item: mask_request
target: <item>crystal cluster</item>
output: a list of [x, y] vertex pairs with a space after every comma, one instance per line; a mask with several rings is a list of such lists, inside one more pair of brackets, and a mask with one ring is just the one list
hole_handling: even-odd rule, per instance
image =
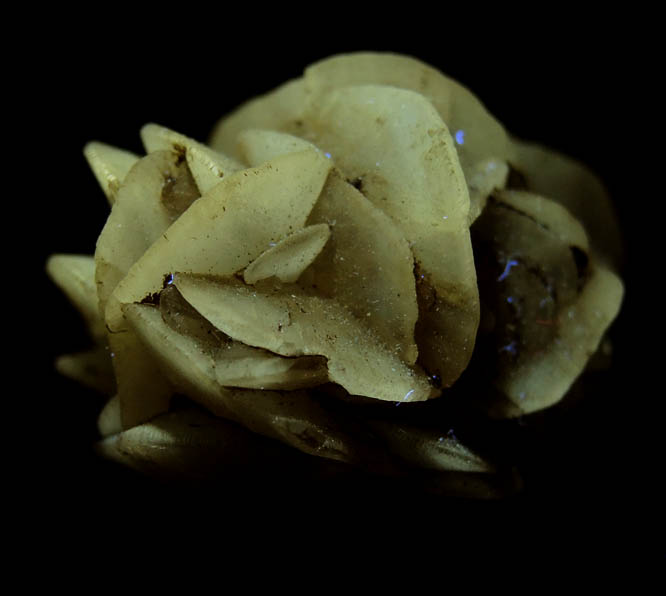
[[[193, 475], [213, 474], [231, 454], [247, 453], [258, 433], [312, 455], [397, 474], [407, 469], [425, 470], [447, 492], [490, 496], [498, 466], [437, 424], [415, 425], [367, 406], [443, 400], [465, 374], [479, 379], [468, 406], [492, 418], [520, 417], [556, 404], [581, 374], [619, 310], [624, 288], [616, 272], [621, 255], [618, 227], [603, 187], [584, 167], [566, 157], [511, 137], [467, 89], [424, 63], [396, 54], [363, 53], [335, 56], [308, 67], [303, 76], [246, 103], [218, 123], [207, 145], [158, 125], [148, 124], [140, 131], [147, 154], [143, 157], [93, 141], [84, 152], [112, 207], [93, 256], [53, 255], [47, 271], [84, 315], [96, 346], [87, 353], [60, 357], [58, 370], [111, 396], [99, 419], [101, 453], [134, 467]], [[346, 410], [329, 407], [335, 400], [345, 403]]]

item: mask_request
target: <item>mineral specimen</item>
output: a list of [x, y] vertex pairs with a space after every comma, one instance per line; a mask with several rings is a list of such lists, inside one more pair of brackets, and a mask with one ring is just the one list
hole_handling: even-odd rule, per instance
[[142, 157], [96, 142], [85, 147], [86, 156], [112, 207], [93, 256], [53, 255], [46, 270], [83, 314], [95, 346], [87, 353], [60, 358], [58, 370], [111, 396], [99, 419], [101, 453], [136, 468], [198, 477], [222, 472], [268, 436], [308, 454], [361, 466], [375, 472], [399, 475], [416, 470], [440, 491], [491, 497], [516, 484], [506, 467], [460, 441], [442, 420], [419, 425], [386, 413], [386, 406], [443, 399], [470, 370], [484, 381], [465, 401], [488, 417], [517, 417], [558, 403], [583, 371], [619, 310], [624, 288], [616, 272], [622, 250], [611, 203], [596, 178], [582, 166], [565, 157], [512, 138], [467, 89], [416, 59], [395, 54], [363, 53], [330, 57], [307, 68], [303, 76], [243, 105], [217, 123], [208, 146], [152, 123], [140, 131], [147, 154]]

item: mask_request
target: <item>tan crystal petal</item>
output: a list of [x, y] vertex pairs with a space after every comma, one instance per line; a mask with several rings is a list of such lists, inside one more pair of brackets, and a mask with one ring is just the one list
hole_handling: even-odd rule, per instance
[[209, 144], [215, 150], [236, 158], [242, 160], [237, 144], [239, 134], [246, 129], [264, 129], [280, 131], [299, 136], [302, 128], [302, 116], [305, 103], [304, 85], [302, 79], [295, 79], [285, 83], [276, 89], [259, 97], [250, 100], [222, 119], [216, 126], [211, 136]]
[[46, 267], [47, 274], [53, 281], [65, 294], [82, 315], [92, 338], [99, 342], [103, 341], [107, 335], [99, 311], [97, 297], [97, 289], [95, 283], [95, 264], [93, 256], [83, 255], [73, 255], [57, 254], [49, 257]]
[[234, 280], [216, 281], [185, 275], [176, 275], [173, 282], [189, 303], [217, 328], [238, 341], [285, 356], [322, 356], [328, 359], [329, 379], [343, 386], [349, 393], [393, 401], [418, 401], [428, 399], [435, 394], [423, 373], [409, 367], [392, 352], [384, 349], [377, 337], [342, 306], [333, 300], [310, 295], [293, 286], [257, 288], [250, 288]]
[[106, 312], [106, 323], [113, 329], [123, 328], [121, 304], [137, 302], [162, 289], [165, 275], [176, 272], [186, 272], [222, 276], [231, 275], [242, 270], [268, 248], [303, 226], [322, 188], [330, 168], [330, 162], [313, 150], [278, 157], [258, 167], [237, 172], [225, 178], [195, 203], [147, 250], [145, 255], [133, 266], [115, 292]]
[[168, 151], [158, 151], [140, 159], [130, 171], [121, 186], [111, 212], [97, 242], [95, 254], [95, 279], [97, 286], [100, 312], [104, 313], [108, 299], [118, 284], [136, 262], [146, 251], [169, 227], [173, 220], [173, 215], [167, 208], [163, 200], [163, 195], [169, 188], [171, 181], [176, 180], [183, 175], [181, 164], [173, 153]]
[[509, 167], [506, 162], [492, 158], [487, 160], [478, 162], [467, 170], [466, 175], [470, 199], [470, 208], [469, 219], [470, 225], [474, 222], [484, 209], [488, 198], [494, 191], [505, 188], [509, 173]]
[[216, 379], [216, 359], [196, 339], [179, 334], [165, 324], [157, 308], [146, 305], [132, 304], [124, 307], [128, 319], [158, 362], [162, 372], [177, 389], [206, 408], [215, 415], [234, 421], [259, 434], [277, 439], [312, 455], [347, 461], [352, 461], [355, 448], [353, 441], [339, 429], [339, 424], [304, 392], [292, 391], [286, 393], [264, 390], [239, 389], [221, 386]]
[[442, 471], [449, 471], [483, 473], [492, 473], [496, 471], [493, 465], [459, 441], [456, 437], [450, 434], [443, 435], [434, 431], [403, 424], [376, 420], [370, 422], [370, 426], [375, 434], [385, 442], [389, 450], [397, 455], [404, 461], [416, 467]]
[[562, 399], [598, 347], [606, 330], [617, 314], [624, 291], [620, 279], [592, 256], [587, 256], [588, 238], [581, 224], [559, 203], [527, 192], [502, 191], [493, 195], [486, 210], [474, 225], [473, 232], [480, 262], [495, 267], [479, 273], [483, 299], [493, 311], [495, 319], [493, 334], [480, 336], [479, 343], [484, 348], [475, 361], [477, 370], [485, 366], [503, 396], [487, 405], [492, 415], [503, 417], [519, 416], [545, 408]]
[[247, 346], [239, 342], [235, 341], [230, 343], [227, 351], [223, 348], [215, 363], [215, 373], [217, 381], [222, 386], [254, 389], [293, 390], [314, 387], [328, 382], [328, 374], [325, 359], [316, 357], [285, 358], [260, 349]]
[[136, 163], [140, 157], [135, 154], [100, 142], [89, 142], [84, 148], [84, 155], [97, 180], [111, 205], [113, 204], [121, 184], [130, 170]]
[[247, 266], [243, 274], [244, 281], [248, 284], [254, 284], [261, 280], [274, 277], [284, 282], [293, 282], [297, 280], [305, 269], [309, 266], [320, 253], [330, 237], [330, 227], [325, 223], [307, 226], [291, 234], [268, 249]]
[[309, 148], [317, 148], [309, 142], [299, 137], [285, 133], [262, 129], [249, 129], [241, 132], [238, 137], [238, 150], [242, 157], [244, 162], [252, 166], [256, 166], [280, 155], [302, 151]]
[[104, 346], [98, 346], [87, 351], [74, 354], [63, 355], [57, 358], [55, 366], [59, 373], [101, 393], [109, 395], [115, 391], [115, 381], [113, 368], [108, 348]]
[[[193, 358], [201, 354], [197, 364], [193, 365], [190, 372], [201, 370], [204, 374], [195, 384], [206, 388], [207, 393], [216, 394], [217, 388], [210, 384], [210, 378], [214, 377], [220, 385], [230, 387], [289, 390], [316, 386], [328, 380], [325, 362], [320, 358], [285, 358], [235, 341], [217, 329], [197, 312], [182, 296], [174, 285], [170, 284], [160, 292], [157, 302], [161, 318], [144, 307], [134, 315], [137, 329], [143, 329], [142, 334], [149, 334], [149, 341], [174, 343], [183, 350], [194, 349]], [[172, 338], [165, 326], [178, 333]], [[170, 339], [161, 340], [159, 333]], [[191, 388], [188, 384], [181, 391]], [[189, 339], [178, 339], [181, 335]], [[189, 372], [184, 369], [185, 378]]]
[[141, 128], [141, 136], [147, 152], [166, 150], [172, 151], [181, 157], [185, 158], [199, 190], [199, 194], [203, 195], [220, 181], [223, 177], [244, 168], [242, 164], [228, 156], [218, 152], [195, 140], [162, 126], [150, 123]]
[[414, 337], [414, 330], [418, 315], [418, 310], [414, 277], [414, 260], [407, 241], [396, 225], [382, 210], [376, 207], [355, 188], [343, 179], [338, 170], [333, 170], [309, 218], [308, 223], [325, 223], [331, 227], [331, 238], [318, 258], [300, 279], [299, 284], [341, 304], [373, 330], [386, 347], [410, 365], [415, 363], [418, 353]]
[[[164, 414], [147, 423], [122, 432], [104, 435], [104, 439], [97, 444], [97, 450], [102, 456], [144, 473], [159, 477], [213, 481], [226, 478], [236, 470], [250, 466], [255, 470], [276, 466], [294, 465], [298, 460], [290, 461], [290, 453], [269, 440], [264, 439], [237, 425], [194, 408], [185, 408]], [[487, 471], [473, 472], [441, 471], [436, 467], [408, 475], [409, 482], [418, 489], [437, 494], [478, 498], [499, 498], [516, 491], [521, 480], [487, 473]], [[454, 448], [451, 454], [452, 460], [458, 457], [461, 462], [470, 461], [466, 451]], [[392, 474], [405, 474], [390, 466], [385, 473]], [[338, 470], [335, 477], [344, 474], [344, 470]]]
[[214, 354], [209, 345], [194, 338], [175, 331], [166, 324], [159, 309], [153, 306], [143, 304], [127, 304], [122, 309], [133, 333], [137, 335], [156, 362], [160, 372], [158, 376], [166, 377], [175, 390], [191, 397], [217, 414], [227, 417], [231, 413], [218, 403], [220, 390], [215, 378], [215, 361]]
[[466, 367], [471, 356], [479, 320], [479, 304], [472, 248], [469, 233], [469, 197], [467, 187], [450, 134], [440, 116], [423, 96], [408, 90], [372, 85], [334, 89], [307, 115], [307, 123], [321, 149], [330, 154], [347, 179], [362, 181], [363, 195], [390, 216], [410, 244], [416, 264], [421, 317], [417, 326], [417, 340], [421, 361], [428, 371], [439, 376], [444, 386], [451, 386]]
[[536, 144], [515, 140], [513, 144], [513, 155], [510, 161], [523, 177], [528, 191], [554, 199], [560, 203], [577, 219], [582, 223], [591, 240], [594, 252], [609, 265], [616, 269], [622, 262], [623, 245], [619, 222], [614, 206], [601, 180], [584, 165], [569, 157]]
[[122, 428], [126, 429], [143, 423], [168, 410], [173, 391], [171, 384], [161, 373], [157, 362], [139, 336], [132, 329], [121, 332], [109, 334], [109, 347], [116, 378], [117, 390]]
[[367, 84], [392, 86], [413, 91], [425, 97], [435, 108], [456, 140], [455, 146], [466, 177], [474, 165], [490, 158], [505, 159], [510, 153], [510, 143], [504, 128], [486, 109], [476, 96], [465, 87], [434, 68], [412, 57], [385, 52], [358, 52], [333, 56], [311, 65], [306, 69], [304, 76], [308, 103], [317, 103], [333, 89]]
[[100, 413], [97, 422], [98, 430], [102, 437], [106, 437], [118, 433], [122, 432], [122, 427], [120, 411], [120, 399], [116, 394], [107, 402]]
[[559, 401], [567, 392], [575, 380], [583, 371], [588, 361], [598, 348], [605, 332], [618, 314], [624, 291], [620, 278], [602, 265], [592, 262], [586, 283], [576, 302], [562, 313], [558, 322], [558, 337], [541, 352], [528, 361], [518, 366], [497, 384], [509, 401], [498, 403], [492, 414], [513, 417], [543, 409]]
[[[273, 442], [267, 441], [231, 422], [211, 416], [198, 409], [190, 408], [166, 413], [149, 422], [121, 432], [103, 432], [104, 439], [96, 445], [98, 453], [104, 457], [150, 475], [171, 478], [186, 478], [192, 480], [209, 480], [244, 466], [265, 463], [276, 459], [271, 453], [277, 449]], [[110, 425], [106, 430], [113, 430]]]
[[552, 200], [530, 192], [509, 190], [504, 190], [493, 193], [493, 200], [499, 202], [516, 210], [535, 221], [541, 227], [546, 229], [560, 240], [564, 245], [576, 247], [586, 253], [589, 253], [589, 243], [586, 231], [579, 221], [562, 205]]

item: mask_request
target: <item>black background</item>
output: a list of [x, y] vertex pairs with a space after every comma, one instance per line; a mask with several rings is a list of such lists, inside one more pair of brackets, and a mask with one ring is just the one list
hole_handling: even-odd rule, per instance
[[[645, 183], [660, 173], [646, 166], [645, 138], [658, 123], [652, 115], [651, 48], [637, 43], [632, 31], [643, 23], [628, 15], [582, 20], [578, 14], [481, 14], [464, 18], [396, 17], [389, 25], [356, 11], [329, 8], [310, 15], [273, 14], [250, 8], [235, 15], [223, 11], [182, 19], [181, 11], [157, 15], [134, 27], [132, 11], [77, 22], [42, 14], [42, 30], [26, 32], [25, 50], [32, 43], [40, 49], [35, 58], [22, 57], [16, 73], [20, 113], [28, 143], [19, 160], [30, 168], [18, 204], [39, 220], [23, 237], [29, 249], [29, 293], [20, 301], [35, 322], [20, 334], [20, 363], [27, 352], [38, 367], [23, 375], [27, 388], [19, 432], [21, 436], [21, 483], [54, 533], [75, 528], [129, 537], [137, 527], [171, 518], [173, 527], [222, 528], [235, 536], [300, 535], [304, 544], [320, 543], [328, 536], [354, 543], [386, 537], [385, 547], [423, 544], [433, 538], [440, 547], [467, 543], [499, 549], [516, 544], [541, 549], [567, 539], [569, 549], [592, 548], [618, 554], [655, 537], [662, 522], [655, 514], [654, 471], [647, 475], [641, 470], [651, 454], [644, 431], [661, 389], [650, 384], [638, 320], [651, 320], [644, 279], [653, 266], [649, 232], [643, 222], [657, 198], [645, 194]], [[614, 329], [615, 364], [604, 387], [575, 410], [526, 435], [528, 492], [505, 502], [464, 502], [363, 485], [335, 489], [233, 481], [221, 495], [167, 489], [94, 457], [90, 450], [101, 400], [53, 373], [53, 360], [58, 354], [86, 347], [80, 320], [42, 273], [49, 253], [92, 253], [107, 214], [106, 201], [81, 153], [86, 141], [97, 140], [142, 153], [138, 131], [146, 122], [156, 122], [203, 141], [218, 118], [243, 101], [300, 74], [307, 64], [332, 54], [358, 50], [385, 50], [409, 54], [437, 67], [473, 90], [500, 121], [517, 136], [542, 142], [584, 161], [603, 178], [614, 199], [627, 241], [626, 301]], [[663, 558], [663, 546], [649, 552]]]

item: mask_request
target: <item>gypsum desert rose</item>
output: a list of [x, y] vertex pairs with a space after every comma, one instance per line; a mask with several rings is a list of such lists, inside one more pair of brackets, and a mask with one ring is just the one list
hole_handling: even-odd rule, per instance
[[[93, 255], [52, 255], [47, 265], [48, 273], [82, 313], [95, 346], [87, 352], [59, 358], [58, 371], [110, 396], [99, 417], [100, 453], [139, 470], [197, 477], [224, 473], [224, 466], [257, 448], [260, 458], [281, 451], [277, 441], [310, 455], [360, 466], [375, 472], [421, 478], [444, 493], [493, 497], [507, 492], [506, 467], [456, 438], [444, 421], [422, 426], [386, 416], [368, 404], [398, 405], [444, 399], [465, 374], [481, 380], [464, 400], [490, 419], [520, 417], [549, 407], [562, 400], [598, 349], [622, 302], [623, 286], [617, 272], [622, 254], [619, 228], [603, 185], [586, 168], [561, 154], [512, 138], [469, 90], [415, 58], [388, 53], [358, 53], [330, 57], [306, 68], [302, 76], [242, 105], [217, 124], [207, 145], [153, 123], [141, 129], [145, 157], [93, 141], [85, 147], [86, 157], [112, 208]], [[345, 403], [344, 409], [330, 407], [331, 400]]]

